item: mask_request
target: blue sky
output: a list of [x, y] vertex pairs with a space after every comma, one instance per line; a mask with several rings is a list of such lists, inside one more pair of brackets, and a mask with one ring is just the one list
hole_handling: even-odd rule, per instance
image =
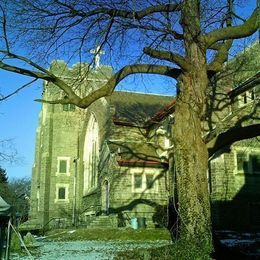
[[[18, 153], [16, 160], [13, 164], [7, 163], [0, 163], [1, 166], [6, 169], [9, 178], [31, 177], [31, 170], [33, 162], [34, 150], [35, 136], [38, 118], [38, 114], [41, 108], [41, 104], [33, 101], [36, 98], [40, 97], [41, 93], [41, 81], [23, 90], [17, 94], [9, 98], [8, 100], [0, 102], [0, 136], [1, 140], [12, 139], [13, 144]], [[12, 91], [15, 86], [20, 86], [29, 80], [22, 76], [1, 71], [0, 72], [0, 92], [8, 93]], [[8, 91], [4, 91], [4, 89], [8, 89]]]
[[[35, 134], [38, 122], [38, 115], [42, 104], [32, 101], [37, 98], [40, 98], [42, 89], [41, 90], [42, 82], [38, 81], [7, 100], [0, 103], [0, 140], [8, 139], [12, 139], [15, 147], [18, 153], [17, 157], [18, 161], [12, 164], [4, 162], [0, 162], [0, 166], [6, 169], [9, 179], [14, 178], [31, 177], [31, 173], [34, 157]], [[150, 92], [155, 93], [170, 94], [174, 94], [173, 82], [165, 81], [160, 81], [158, 77], [154, 78], [150, 81], [145, 77], [141, 77], [136, 81], [133, 82], [130, 78], [120, 85], [120, 90], [124, 89], [142, 92]], [[30, 80], [30, 79], [23, 76], [5, 72], [0, 70], [0, 93], [8, 93]], [[252, 11], [256, 4], [256, 0], [249, 0], [245, 2], [248, 4], [248, 8], [243, 11], [248, 14], [243, 13], [243, 16], [248, 16]]]

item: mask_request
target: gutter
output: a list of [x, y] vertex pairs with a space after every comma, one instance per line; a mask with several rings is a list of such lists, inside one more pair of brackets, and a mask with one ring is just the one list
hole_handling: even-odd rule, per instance
[[153, 167], [164, 168], [168, 168], [169, 166], [170, 165], [166, 162], [151, 161], [139, 160], [125, 160], [121, 159], [117, 161], [120, 166], [128, 166], [137, 167], [141, 166], [146, 167]]

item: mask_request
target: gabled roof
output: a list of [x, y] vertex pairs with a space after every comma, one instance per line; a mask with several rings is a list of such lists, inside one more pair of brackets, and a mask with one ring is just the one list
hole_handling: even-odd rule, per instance
[[156, 114], [167, 106], [175, 99], [171, 96], [164, 96], [151, 94], [115, 91], [111, 96], [107, 97], [107, 101], [115, 108], [114, 121], [117, 124], [132, 125], [144, 127], [148, 121], [153, 119]]

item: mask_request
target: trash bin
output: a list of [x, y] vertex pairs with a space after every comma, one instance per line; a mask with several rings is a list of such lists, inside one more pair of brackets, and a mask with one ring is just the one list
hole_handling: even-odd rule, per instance
[[131, 221], [131, 227], [134, 229], [138, 229], [138, 219], [136, 218], [132, 218]]
[[138, 228], [145, 228], [146, 226], [146, 218], [144, 217], [138, 217], [137, 220], [138, 224]]

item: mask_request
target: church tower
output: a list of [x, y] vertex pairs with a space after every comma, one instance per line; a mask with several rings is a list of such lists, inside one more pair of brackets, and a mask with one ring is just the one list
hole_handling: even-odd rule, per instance
[[[64, 105], [43, 103], [39, 118], [39, 124], [36, 134], [35, 161], [32, 172], [32, 183], [31, 200], [30, 219], [42, 226], [47, 224], [63, 226], [64, 225], [70, 225], [74, 220], [76, 208], [79, 204], [81, 198], [77, 195], [76, 188], [77, 169], [79, 153], [79, 138], [80, 134], [83, 130], [86, 111], [76, 107], [72, 104], [68, 104]], [[62, 61], [54, 61], [51, 66], [50, 69], [54, 74], [62, 78], [72, 86], [79, 96], [83, 96], [105, 83], [111, 75], [112, 71], [111, 67], [96, 65], [94, 69], [87, 64], [77, 64], [70, 68]], [[43, 89], [42, 99], [53, 100], [61, 98], [64, 93], [57, 87], [51, 83], [44, 82]]]

